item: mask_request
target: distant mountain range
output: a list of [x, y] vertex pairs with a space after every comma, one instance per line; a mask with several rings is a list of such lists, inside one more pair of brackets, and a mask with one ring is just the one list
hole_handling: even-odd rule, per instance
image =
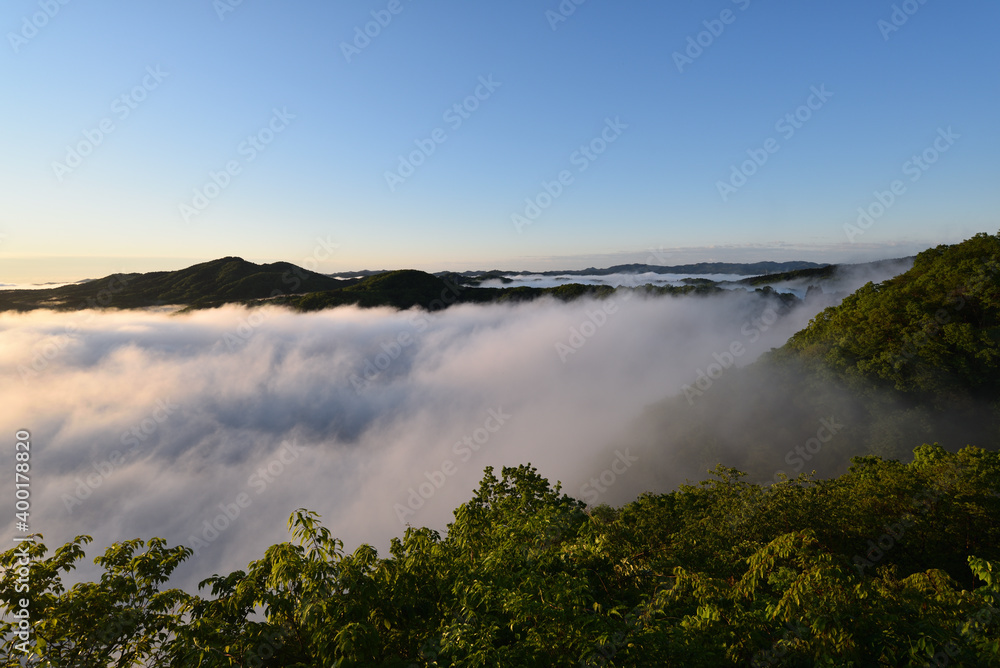
[[[764, 261], [753, 263], [731, 263], [715, 262], [668, 266], [632, 263], [603, 268], [590, 268], [579, 270], [516, 271], [502, 270], [471, 270], [459, 272], [435, 272], [437, 276], [481, 277], [485, 275], [492, 277], [530, 275], [555, 276], [603, 276], [615, 274], [640, 274], [644, 273], [701, 275], [706, 274], [732, 274], [750, 276], [832, 266], [803, 261], [774, 262]], [[366, 277], [386, 272], [389, 270], [363, 270], [333, 273], [328, 275], [337, 278]]]
[[[286, 262], [259, 265], [236, 257], [227, 257], [171, 272], [115, 274], [103, 278], [60, 287], [29, 290], [0, 290], [0, 310], [26, 311], [35, 309], [78, 310], [89, 308], [144, 308], [162, 306], [208, 308], [230, 303], [258, 304], [265, 302], [284, 304], [303, 311], [346, 305], [441, 308], [454, 303], [482, 303], [502, 301], [521, 301], [548, 295], [563, 299], [610, 294], [615, 289], [606, 285], [564, 285], [546, 288], [526, 287], [486, 288], [478, 287], [484, 280], [495, 279], [508, 283], [522, 272], [493, 270], [486, 272], [441, 272], [437, 275], [415, 270], [345, 272], [326, 276]], [[707, 263], [673, 266], [630, 264], [600, 269], [536, 272], [539, 276], [605, 276], [615, 274], [745, 274], [753, 285], [762, 286], [778, 281], [813, 278], [820, 280], [834, 276], [841, 265], [823, 265], [807, 262], [761, 262], [753, 263]], [[708, 279], [692, 279], [682, 286], [646, 286], [640, 289], [657, 295], [710, 294], [724, 289]]]
[[645, 273], [668, 274], [732, 274], [750, 276], [824, 267], [831, 265], [800, 261], [777, 262], [763, 261], [752, 263], [733, 263], [715, 262], [668, 266], [632, 263], [614, 266], [602, 269], [592, 267], [580, 270], [516, 271], [492, 270], [488, 272], [467, 271], [454, 273], [466, 276], [472, 276], [488, 273], [507, 276], [524, 275], [561, 276], [602, 276], [616, 274], [640, 274]]

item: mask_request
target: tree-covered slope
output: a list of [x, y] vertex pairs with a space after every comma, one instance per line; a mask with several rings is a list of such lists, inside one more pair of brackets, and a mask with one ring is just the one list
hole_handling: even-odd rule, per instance
[[936, 247], [919, 254], [912, 269], [881, 284], [867, 284], [839, 305], [825, 310], [805, 329], [794, 336], [786, 346], [787, 352], [804, 359], [818, 360], [842, 376], [872, 384], [886, 384], [903, 393], [928, 400], [972, 396], [994, 399], [1000, 390], [1000, 235], [980, 234], [960, 244]]
[[[784, 345], [743, 369], [729, 368], [717, 379], [692, 378], [683, 392], [647, 409], [633, 431], [623, 441], [640, 446], [654, 464], [641, 472], [655, 482], [672, 485], [722, 462], [750, 472], [755, 480], [770, 479], [778, 472], [818, 471], [825, 476], [844, 472], [851, 456], [868, 452], [889, 458], [907, 459], [914, 443], [938, 443], [953, 451], [970, 444], [996, 448], [1000, 435], [1000, 236], [981, 234], [962, 243], [921, 252], [911, 270], [882, 283], [865, 285], [838, 305], [825, 310]], [[839, 424], [836, 433], [820, 432], [824, 420]]]
[[97, 280], [52, 289], [0, 291], [0, 310], [30, 310], [40, 308], [75, 310], [90, 308], [137, 308], [166, 305], [211, 306], [229, 302], [268, 298], [276, 295], [295, 294], [336, 288], [352, 284], [306, 270], [286, 262], [258, 265], [236, 257], [228, 257], [170, 272], [154, 272], [139, 274], [116, 274]]
[[[457, 508], [447, 532], [410, 528], [383, 557], [366, 544], [349, 553], [312, 512], [296, 511], [289, 522], [295, 542], [274, 545], [245, 569], [205, 579], [201, 596], [162, 588], [172, 571], [193, 553], [188, 547], [168, 548], [162, 539], [116, 543], [96, 560], [106, 571], [99, 581], [63, 588], [60, 576], [84, 556], [85, 536], [50, 554], [40, 542], [28, 546], [32, 632], [25, 646], [43, 666], [95, 667], [138, 665], [214, 668], [241, 666], [294, 668], [340, 666], [674, 666], [688, 668], [731, 666], [1000, 666], [1000, 454], [972, 448], [954, 454], [925, 445], [907, 466], [870, 457], [855, 460], [849, 472], [834, 480], [797, 479], [765, 488], [747, 484], [736, 470], [719, 468], [714, 479], [667, 494], [645, 494], [621, 508], [587, 508], [527, 467], [505, 468], [498, 479], [490, 468], [471, 500]], [[18, 565], [23, 555], [15, 548], [1, 555], [0, 605], [8, 614], [19, 608]], [[13, 625], [0, 626], [7, 666], [17, 666], [20, 655]]]
[[461, 298], [463, 289], [426, 272], [415, 270], [396, 270], [367, 277], [349, 286], [306, 295], [277, 299], [275, 303], [284, 304], [303, 311], [317, 310], [352, 304], [364, 307], [389, 306], [402, 309], [418, 306], [425, 308], [441, 308], [457, 302]]

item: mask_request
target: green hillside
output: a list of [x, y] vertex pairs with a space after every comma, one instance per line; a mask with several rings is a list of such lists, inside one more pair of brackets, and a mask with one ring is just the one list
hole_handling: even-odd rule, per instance
[[886, 385], [918, 399], [942, 404], [952, 398], [981, 397], [994, 400], [1000, 392], [1000, 236], [981, 234], [958, 245], [936, 247], [919, 254], [912, 269], [879, 285], [868, 284], [844, 300], [839, 306], [827, 309], [786, 344], [786, 351], [803, 359], [820, 361], [846, 379], [858, 379], [867, 384]]
[[463, 289], [425, 272], [414, 270], [396, 270], [367, 277], [350, 286], [302, 296], [276, 300], [276, 302], [304, 311], [317, 310], [351, 304], [367, 307], [388, 306], [403, 309], [419, 306], [428, 309], [434, 306], [442, 308], [461, 299]]
[[275, 295], [294, 294], [338, 288], [352, 283], [335, 279], [283, 262], [259, 265], [234, 257], [227, 257], [175, 271], [134, 274], [116, 274], [97, 280], [53, 289], [0, 291], [0, 310], [30, 310], [40, 308], [75, 310], [87, 308], [137, 308], [167, 305], [183, 305], [195, 307], [213, 306], [229, 302], [268, 298]]
[[[651, 481], [679, 482], [721, 462], [750, 472], [755, 480], [770, 480], [778, 470], [793, 474], [814, 469], [827, 476], [843, 473], [851, 456], [867, 453], [906, 460], [915, 443], [938, 443], [953, 451], [969, 444], [996, 448], [1000, 435], [1000, 236], [981, 234], [962, 243], [921, 252], [911, 270], [881, 284], [867, 284], [837, 306], [826, 309], [780, 349], [774, 350], [746, 368], [729, 370], [712, 382], [693, 378], [681, 393], [649, 408], [631, 435], [658, 463], [648, 475]], [[821, 443], [815, 439], [823, 421], [832, 419], [841, 426], [836, 436]], [[807, 442], [814, 453], [802, 451]]]

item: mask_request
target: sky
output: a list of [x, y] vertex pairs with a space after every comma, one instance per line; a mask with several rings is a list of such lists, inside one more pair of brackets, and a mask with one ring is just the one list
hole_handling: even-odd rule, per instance
[[5, 102], [0, 109], [0, 283], [75, 280], [122, 271], [173, 269], [232, 254], [257, 262], [284, 260], [330, 272], [364, 269], [570, 269], [669, 258], [656, 264], [777, 259], [848, 261], [897, 257], [999, 228], [997, 175], [1000, 44], [994, 37], [1000, 9], [996, 2], [844, 0], [840, 2], [734, 0], [609, 3], [591, 0], [481, 2], [190, 0], [86, 3], [70, 0], [8, 0], [0, 11], [0, 72]]

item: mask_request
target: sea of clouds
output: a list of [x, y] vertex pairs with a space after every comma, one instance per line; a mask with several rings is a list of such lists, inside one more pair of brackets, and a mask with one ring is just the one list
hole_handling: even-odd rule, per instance
[[[785, 313], [760, 295], [739, 291], [711, 297], [649, 298], [618, 293], [608, 299], [563, 302], [547, 299], [513, 305], [461, 305], [437, 312], [342, 308], [303, 314], [272, 307], [248, 310], [237, 306], [179, 314], [158, 310], [0, 313], [1, 432], [12, 444], [19, 429], [31, 431], [31, 525], [52, 549], [82, 533], [95, 537], [78, 577], [94, 577], [90, 558], [115, 541], [156, 536], [197, 549], [177, 574], [177, 584], [191, 590], [206, 576], [242, 568], [271, 544], [288, 539], [286, 520], [296, 507], [314, 509], [349, 550], [366, 541], [383, 551], [407, 524], [444, 530], [454, 508], [471, 497], [485, 468], [531, 464], [568, 493], [589, 503], [624, 503], [644, 490], [634, 468], [643, 466], [640, 451], [628, 451], [622, 437], [647, 405], [676, 394], [737, 340], [746, 348], [735, 364], [746, 365], [806, 325], [821, 306], [806, 304]], [[13, 508], [0, 523], [7, 534], [14, 533]]]

